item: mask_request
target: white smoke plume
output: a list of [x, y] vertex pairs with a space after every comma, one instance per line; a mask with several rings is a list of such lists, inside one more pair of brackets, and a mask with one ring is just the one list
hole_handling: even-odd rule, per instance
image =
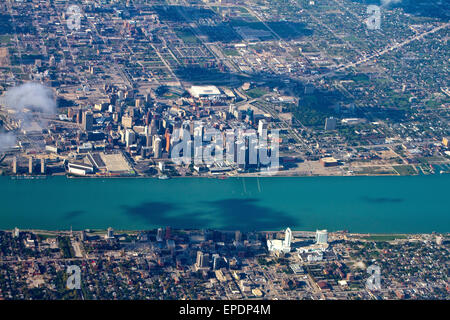
[[[41, 84], [32, 82], [26, 83], [9, 89], [2, 98], [2, 103], [7, 108], [14, 111], [10, 116], [12, 116], [14, 120], [20, 123], [20, 127], [23, 129], [29, 128], [31, 123], [35, 123], [42, 128], [46, 127], [48, 122], [46, 118], [50, 117], [56, 113], [56, 101], [53, 91], [49, 88]], [[17, 137], [16, 137], [15, 133], [11, 132], [0, 132], [0, 152], [10, 148], [16, 144]]]
[[387, 6], [391, 4], [395, 4], [400, 3], [403, 1], [401, 0], [381, 0], [381, 5], [383, 6]]
[[20, 113], [23, 112], [25, 108], [29, 108], [35, 111], [39, 111], [45, 114], [51, 115], [56, 113], [56, 103], [54, 97], [53, 91], [44, 85], [37, 83], [29, 82], [12, 88], [7, 91], [4, 98], [7, 106], [8, 107], [15, 110]]
[[0, 152], [3, 152], [15, 146], [16, 144], [16, 137], [14, 133], [10, 132], [0, 132]]

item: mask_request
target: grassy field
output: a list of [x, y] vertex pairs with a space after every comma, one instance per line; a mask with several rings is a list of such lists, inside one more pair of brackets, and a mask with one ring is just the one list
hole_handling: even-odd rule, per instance
[[393, 166], [394, 170], [398, 172], [401, 175], [412, 175], [417, 174], [417, 173], [413, 166], [409, 165], [403, 165], [399, 166]]
[[253, 88], [245, 92], [251, 98], [258, 98], [268, 93], [268, 92], [267, 88], [263, 88], [255, 87], [257, 88]]

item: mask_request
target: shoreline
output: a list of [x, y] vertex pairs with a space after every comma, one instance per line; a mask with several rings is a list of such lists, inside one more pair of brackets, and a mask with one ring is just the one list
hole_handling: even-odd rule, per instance
[[[250, 174], [228, 175], [201, 175], [179, 176], [168, 176], [169, 179], [184, 178], [205, 178], [221, 180], [225, 180], [231, 178], [264, 178], [268, 177], [281, 178], [297, 178], [320, 177], [403, 177], [426, 176], [437, 176], [450, 174], [450, 172], [442, 172], [444, 173], [422, 174], [410, 174], [406, 175], [396, 174], [374, 174], [330, 175], [315, 174], [311, 175], [291, 174], [293, 175], [267, 174], [262, 174], [256, 175]], [[100, 175], [78, 176], [63, 174], [56, 175], [4, 175], [2, 176], [17, 180], [37, 180], [55, 177], [65, 177], [69, 179], [114, 179], [118, 178], [139, 179], [159, 179], [159, 176], [145, 176], [141, 175], [131, 176], [118, 176]]]
[[[382, 232], [369, 233], [361, 232], [362, 233], [354, 232], [345, 232], [341, 230], [333, 231], [328, 230], [328, 234], [335, 235], [360, 236], [360, 237], [383, 236], [411, 236], [428, 235], [439, 234], [450, 235], [450, 231], [446, 232], [433, 232], [429, 233], [425, 232], [412, 233], [402, 232], [394, 232], [390, 233]], [[53, 233], [62, 233], [79, 232], [89, 230], [89, 233], [106, 233], [108, 229], [92, 229], [88, 228], [84, 229], [58, 229], [54, 230], [50, 229], [19, 228], [21, 232], [30, 232], [38, 234]], [[148, 229], [114, 229], [114, 232], [119, 233], [131, 233], [142, 232], [155, 231], [159, 228], [152, 228]], [[302, 234], [305, 236], [313, 236], [316, 232], [316, 230], [292, 230], [292, 234]], [[199, 229], [191, 229], [173, 228], [172, 231], [177, 232], [199, 232], [203, 230]], [[272, 233], [283, 232], [283, 230], [261, 230], [259, 231], [243, 231], [245, 232], [268, 233]], [[232, 233], [238, 230], [230, 230], [213, 228], [212, 230], [227, 233]], [[7, 232], [13, 232], [15, 229], [0, 229], [0, 231]]]

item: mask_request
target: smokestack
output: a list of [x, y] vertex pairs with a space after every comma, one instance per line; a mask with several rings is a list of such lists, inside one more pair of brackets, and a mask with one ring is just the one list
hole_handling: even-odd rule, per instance
[[30, 157], [29, 160], [29, 166], [28, 170], [30, 175], [33, 174], [33, 159], [34, 161], [33, 157]]
[[45, 158], [41, 158], [41, 174], [46, 174], [46, 160]]
[[14, 174], [17, 174], [17, 158], [18, 157], [14, 156], [12, 166], [12, 170]]

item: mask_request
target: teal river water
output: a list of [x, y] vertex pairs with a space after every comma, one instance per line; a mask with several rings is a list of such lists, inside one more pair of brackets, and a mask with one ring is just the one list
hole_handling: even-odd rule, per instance
[[166, 180], [122, 178], [112, 179], [68, 179], [64, 177], [55, 177], [39, 180], [13, 180], [8, 177], [0, 177], [0, 229], [23, 228], [50, 229], [69, 229], [71, 225], [74, 230], [112, 227], [116, 229], [143, 229], [165, 226], [176, 228], [215, 228], [227, 230], [277, 230], [288, 227], [298, 230], [314, 230], [319, 227], [334, 231], [347, 229], [351, 232], [375, 232], [380, 233], [403, 232], [407, 233], [450, 232], [450, 175], [444, 175], [393, 177], [302, 177], [230, 178], [225, 180], [202, 178], [183, 178]]

